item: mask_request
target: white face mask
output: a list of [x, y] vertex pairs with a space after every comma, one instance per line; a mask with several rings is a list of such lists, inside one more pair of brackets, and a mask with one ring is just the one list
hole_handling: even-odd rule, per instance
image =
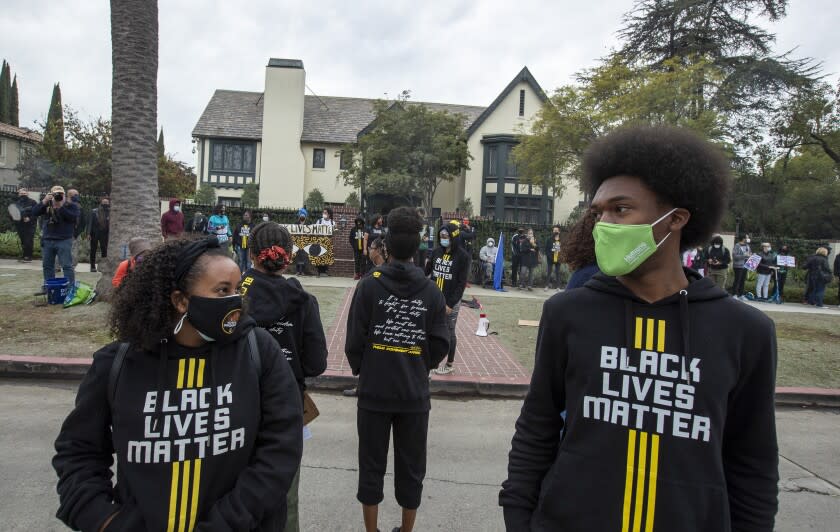
[[749, 244], [750, 242], [751, 244], [751, 239], [747, 238], [745, 241], [745, 243]]
[[714, 248], [718, 249], [722, 247], [721, 246], [720, 244], [714, 244]]
[[180, 205], [175, 205], [173, 208], [174, 212], [180, 212], [181, 208]]
[[269, 217], [267, 216], [263, 216], [262, 219], [264, 222], [268, 222], [269, 221]]

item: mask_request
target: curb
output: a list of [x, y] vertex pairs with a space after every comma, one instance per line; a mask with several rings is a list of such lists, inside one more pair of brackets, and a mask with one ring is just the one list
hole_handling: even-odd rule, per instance
[[[0, 355], [0, 378], [22, 378], [68, 380], [82, 380], [93, 360], [89, 358], [64, 358], [33, 356]], [[528, 391], [528, 384], [488, 382], [447, 379], [430, 381], [431, 393], [439, 397], [482, 398], [522, 399]], [[784, 406], [840, 408], [840, 389], [805, 387], [776, 387], [776, 405]], [[306, 381], [313, 389], [335, 391], [353, 387], [357, 382], [357, 378], [340, 375], [323, 375]]]

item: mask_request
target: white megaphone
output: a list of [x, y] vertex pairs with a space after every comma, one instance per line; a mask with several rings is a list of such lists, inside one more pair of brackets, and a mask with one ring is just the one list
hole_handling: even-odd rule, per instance
[[488, 336], [489, 326], [489, 320], [484, 313], [481, 312], [476, 333], [477, 336], [484, 337]]

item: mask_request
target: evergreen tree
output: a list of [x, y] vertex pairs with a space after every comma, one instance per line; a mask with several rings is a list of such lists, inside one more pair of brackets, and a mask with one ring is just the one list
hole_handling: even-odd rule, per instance
[[9, 116], [10, 96], [11, 89], [10, 80], [8, 79], [9, 73], [8, 63], [4, 60], [0, 69], [0, 122], [5, 123], [9, 123]]
[[14, 80], [12, 84], [11, 91], [9, 113], [9, 123], [15, 127], [19, 127], [19, 98], [17, 81], [15, 74]]
[[47, 122], [45, 130], [44, 140], [50, 144], [63, 146], [65, 142], [64, 139], [64, 127], [63, 110], [60, 87], [60, 83], [56, 83], [53, 90], [51, 102], [47, 118]]
[[165, 158], [165, 150], [164, 135], [163, 130], [161, 127], [157, 142], [158, 158]]

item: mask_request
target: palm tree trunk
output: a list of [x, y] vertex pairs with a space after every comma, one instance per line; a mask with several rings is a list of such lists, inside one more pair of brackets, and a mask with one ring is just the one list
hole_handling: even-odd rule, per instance
[[135, 236], [147, 237], [155, 243], [161, 240], [159, 228], [160, 210], [157, 165], [157, 84], [158, 58], [158, 8], [156, 0], [111, 0], [112, 64], [112, 183], [111, 202], [112, 208], [109, 247], [112, 251], [103, 265], [103, 274], [97, 286], [98, 293], [106, 300], [111, 290], [111, 279], [118, 263], [127, 257], [128, 241]]

